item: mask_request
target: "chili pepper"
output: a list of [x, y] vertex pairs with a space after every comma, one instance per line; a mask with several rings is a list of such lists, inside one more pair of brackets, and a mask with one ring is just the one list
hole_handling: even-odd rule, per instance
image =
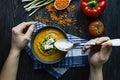
[[80, 6], [84, 14], [92, 18], [95, 18], [100, 17], [98, 16], [102, 13], [106, 6], [106, 0], [81, 0], [80, 2]]

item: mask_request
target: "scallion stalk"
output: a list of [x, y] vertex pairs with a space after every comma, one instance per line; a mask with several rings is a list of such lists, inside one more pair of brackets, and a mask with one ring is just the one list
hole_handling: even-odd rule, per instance
[[[42, 7], [48, 4], [49, 4], [55, 0], [30, 0], [31, 2], [24, 6], [25, 10], [28, 12], [33, 11], [28, 15], [31, 16], [33, 14]], [[24, 1], [30, 1], [28, 0], [21, 0]]]

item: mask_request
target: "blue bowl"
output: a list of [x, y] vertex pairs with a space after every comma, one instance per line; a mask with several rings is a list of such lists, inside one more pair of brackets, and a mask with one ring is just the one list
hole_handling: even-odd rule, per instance
[[[32, 52], [36, 59], [41, 62], [45, 64], [54, 64], [60, 61], [66, 56], [67, 52], [61, 52], [64, 53], [60, 55], [62, 55], [62, 57], [56, 60], [51, 61], [47, 61], [40, 58], [35, 51], [34, 48], [33, 43], [34, 45], [34, 40], [37, 34], [42, 31], [46, 29], [55, 29], [61, 32], [65, 37], [67, 40], [67, 37], [64, 31], [60, 28], [52, 26], [46, 26], [42, 28], [41, 28], [35, 32], [33, 34], [31, 38], [30, 47], [31, 45]], [[46, 57], [47, 57], [47, 56], [46, 55]]]

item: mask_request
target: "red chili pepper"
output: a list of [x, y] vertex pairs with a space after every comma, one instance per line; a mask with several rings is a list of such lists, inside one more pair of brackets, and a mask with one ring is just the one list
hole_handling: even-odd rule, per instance
[[106, 0], [81, 0], [80, 2], [80, 6], [84, 14], [92, 18], [96, 18], [102, 13], [106, 6]]

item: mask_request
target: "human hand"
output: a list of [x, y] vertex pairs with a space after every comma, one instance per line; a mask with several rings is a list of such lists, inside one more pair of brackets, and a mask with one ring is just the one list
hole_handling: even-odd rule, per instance
[[[104, 63], [108, 60], [112, 50], [112, 46], [111, 48], [112, 43], [108, 42], [105, 42], [109, 40], [109, 37], [99, 37], [101, 38], [97, 38], [89, 41], [94, 42], [97, 44], [94, 46], [84, 46], [82, 51], [84, 52], [88, 50], [89, 49], [90, 49], [89, 58], [88, 56], [89, 60], [90, 66], [94, 68], [101, 68]], [[100, 45], [101, 44], [103, 45]]]
[[[27, 44], [29, 40], [31, 35], [32, 35], [33, 29], [34, 31], [35, 22], [24, 22], [20, 24], [15, 27], [12, 28], [12, 37], [11, 48], [19, 51], [23, 49]], [[24, 34], [25, 29], [27, 29], [27, 30]]]

